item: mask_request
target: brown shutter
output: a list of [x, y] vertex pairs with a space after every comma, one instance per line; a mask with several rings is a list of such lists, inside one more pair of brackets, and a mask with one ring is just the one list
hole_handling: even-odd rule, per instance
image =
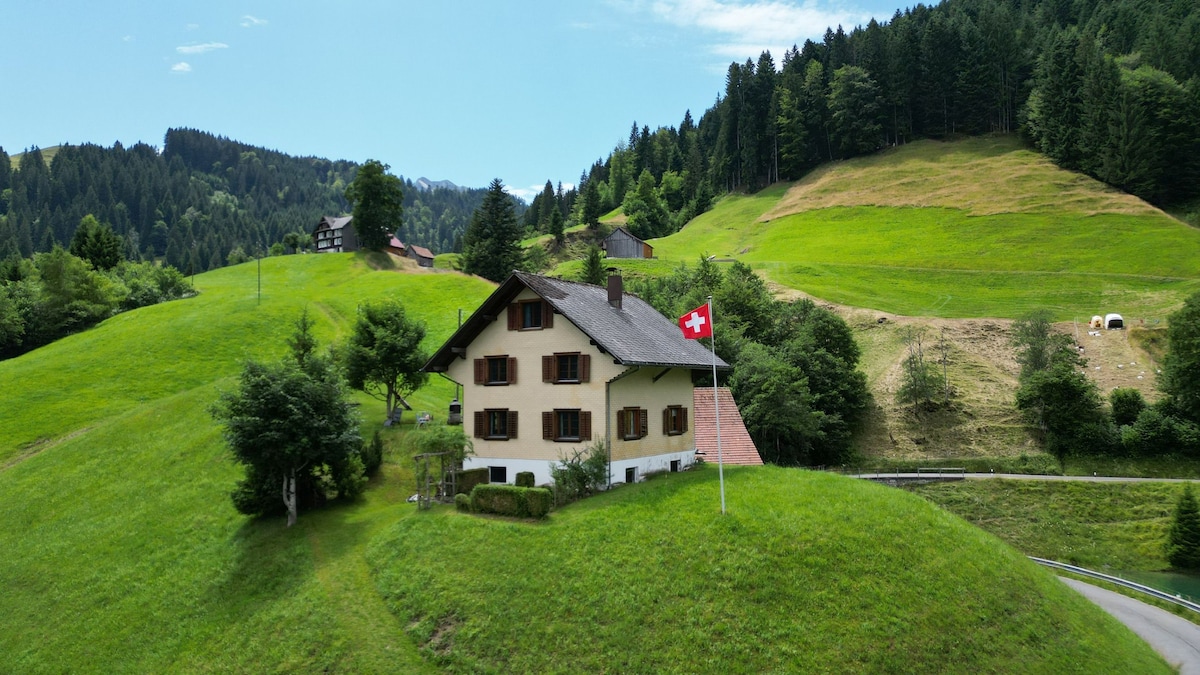
[[549, 303], [543, 300], [542, 305], [542, 328], [553, 328], [553, 319], [554, 313], [553, 309]]
[[663, 409], [663, 434], [666, 435], [670, 433], [670, 413], [671, 409], [669, 407]]
[[682, 432], [687, 433], [689, 429], [689, 421], [688, 416], [689, 412], [688, 408], [682, 408], [681, 410]]
[[519, 303], [512, 303], [508, 305], [507, 312], [507, 330], [519, 330], [521, 326], [521, 315]]
[[580, 411], [580, 434], [581, 440], [587, 441], [592, 439], [592, 428], [591, 411], [585, 411]]
[[510, 384], [517, 384], [517, 359], [514, 357], [509, 357], [507, 361], [507, 382]]
[[625, 423], [626, 421], [626, 412], [620, 409], [617, 413], [617, 434], [618, 438], [623, 440], [626, 435]]
[[552, 355], [544, 355], [542, 358], [542, 368], [543, 382], [553, 382], [555, 379], [555, 357]]
[[553, 427], [554, 419], [554, 412], [542, 412], [543, 440], [553, 440], [555, 436]]
[[474, 384], [485, 384], [487, 375], [487, 366], [486, 359], [478, 358], [474, 360]]
[[639, 436], [637, 437], [642, 438], [648, 435], [648, 411], [644, 409], [639, 409], [638, 414], [640, 418]]
[[474, 411], [474, 437], [479, 438], [483, 438], [485, 435], [485, 430], [486, 420], [484, 411]]
[[517, 411], [511, 410], [507, 412], [507, 424], [508, 422], [507, 436], [509, 439], [513, 439], [517, 438], [517, 434], [518, 428], [517, 423], [518, 415]]
[[579, 376], [580, 382], [590, 382], [590, 355], [584, 354], [580, 354], [579, 359]]

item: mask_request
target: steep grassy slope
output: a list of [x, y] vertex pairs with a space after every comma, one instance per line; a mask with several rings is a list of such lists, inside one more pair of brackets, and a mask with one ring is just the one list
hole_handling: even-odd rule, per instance
[[1015, 317], [1035, 308], [1050, 308], [1061, 321], [1116, 310], [1131, 318], [1161, 319], [1189, 293], [1200, 289], [1200, 232], [1133, 198], [1117, 193], [1095, 181], [1061, 170], [1021, 146], [1015, 137], [995, 137], [947, 143], [922, 141], [871, 157], [830, 165], [791, 186], [780, 185], [751, 196], [730, 197], [674, 235], [653, 242], [657, 256], [670, 260], [696, 260], [701, 254], [743, 260], [781, 284], [833, 302], [909, 315], [948, 317]]
[[[417, 672], [423, 667], [395, 620], [375, 594], [359, 550], [377, 528], [411, 509], [404, 504], [407, 464], [389, 465], [361, 503], [303, 515], [297, 527], [286, 531], [279, 521], [251, 522], [234, 512], [227, 496], [240, 472], [231, 462], [207, 409], [220, 389], [232, 387], [242, 359], [251, 356], [277, 357], [296, 314], [307, 306], [325, 343], [346, 331], [359, 300], [387, 295], [402, 298], [412, 313], [430, 324], [430, 344], [440, 343], [454, 326], [457, 307], [471, 308], [491, 291], [490, 284], [453, 274], [403, 274], [372, 270], [349, 255], [269, 258], [263, 261], [263, 301], [256, 303], [256, 266], [248, 264], [198, 276], [199, 297], [124, 314], [97, 328], [0, 365], [4, 413], [0, 435], [0, 550], [0, 672], [165, 671], [172, 669], [256, 672], [270, 671]], [[412, 400], [420, 407], [440, 412], [454, 390], [439, 378]], [[360, 396], [368, 434], [381, 426], [383, 404]]]
[[770, 467], [727, 471], [728, 516], [719, 514], [715, 468], [620, 489], [556, 513], [546, 525], [514, 523], [443, 511], [403, 520], [372, 546], [370, 557], [391, 604], [437, 662], [459, 672], [823, 672], [1154, 672], [1164, 668], [1111, 619], [1007, 546], [909, 494], [853, 479]]

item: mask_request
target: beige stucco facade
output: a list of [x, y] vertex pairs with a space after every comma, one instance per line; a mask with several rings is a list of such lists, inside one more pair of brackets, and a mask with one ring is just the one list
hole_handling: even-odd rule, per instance
[[[448, 366], [446, 375], [463, 386], [462, 406], [465, 433], [473, 437], [475, 411], [505, 409], [517, 412], [517, 437], [500, 441], [474, 436], [474, 457], [467, 459], [466, 466], [508, 466], [506, 482], [512, 482], [517, 471], [534, 471], [538, 483], [549, 482], [549, 466], [570, 452], [606, 440], [611, 450], [612, 482], [622, 482], [632, 466], [635, 481], [650, 471], [670, 470], [674, 461], [680, 469], [694, 462], [695, 448], [691, 409], [687, 410], [687, 432], [671, 436], [663, 432], [663, 409], [675, 405], [690, 409], [693, 388], [689, 369], [620, 365], [589, 342], [590, 338], [562, 315], [554, 315], [552, 327], [510, 331], [503, 312], [467, 345], [465, 353]], [[577, 409], [591, 412], [591, 441], [562, 442], [543, 439], [542, 413], [560, 409]], [[542, 356], [573, 352], [590, 355], [590, 376], [586, 382], [559, 385], [542, 381]], [[475, 359], [502, 356], [516, 360], [516, 382], [504, 385], [475, 384]], [[646, 410], [648, 435], [634, 441], [617, 437], [616, 412], [628, 406]], [[525, 288], [512, 302], [540, 299], [535, 292]]]

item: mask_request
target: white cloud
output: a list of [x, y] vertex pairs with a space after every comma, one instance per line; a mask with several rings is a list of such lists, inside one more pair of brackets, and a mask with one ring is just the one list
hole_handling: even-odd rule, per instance
[[244, 15], [241, 19], [240, 26], [246, 28], [268, 24], [267, 20], [258, 18], [251, 15]]
[[798, 4], [779, 0], [654, 0], [647, 5], [622, 3], [627, 8], [649, 12], [660, 20], [685, 29], [695, 29], [717, 36], [717, 41], [709, 47], [714, 54], [736, 59], [755, 58], [764, 50], [770, 50], [777, 63], [785, 50], [807, 38], [820, 39], [826, 28], [841, 25], [848, 31], [854, 26], [869, 21], [869, 15], [823, 7], [813, 0]]
[[[538, 195], [542, 193], [545, 188], [544, 182], [543, 184], [532, 185], [526, 188], [517, 188], [507, 185], [504, 186], [506, 191], [509, 194], [519, 198], [528, 204]], [[575, 188], [574, 183], [562, 182], [562, 188], [564, 193]]]
[[122, 37], [122, 41], [125, 42], [130, 42], [134, 41], [134, 36], [130, 35], [126, 35]]
[[186, 30], [191, 31], [192, 31], [196, 30], [200, 28], [200, 25], [196, 23], [190, 23], [186, 25]]
[[191, 72], [192, 68], [187, 62], [180, 62], [175, 64], [171, 68], [171, 72], [182, 74]]
[[208, 43], [180, 46], [176, 47], [176, 51], [181, 54], [201, 54], [220, 49], [225, 49], [229, 47], [226, 43], [210, 42]]

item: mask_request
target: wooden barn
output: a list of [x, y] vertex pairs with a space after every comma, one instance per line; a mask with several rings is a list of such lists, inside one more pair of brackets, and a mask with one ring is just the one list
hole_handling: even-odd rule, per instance
[[417, 261], [420, 266], [425, 267], [433, 267], [434, 263], [434, 255], [429, 249], [410, 243], [407, 249], [407, 256]]
[[635, 236], [623, 226], [617, 228], [603, 241], [601, 248], [606, 251], [607, 257], [612, 258], [653, 258], [653, 247]]
[[389, 241], [384, 250], [389, 253], [402, 257], [406, 257], [406, 247], [396, 236], [391, 236]]

